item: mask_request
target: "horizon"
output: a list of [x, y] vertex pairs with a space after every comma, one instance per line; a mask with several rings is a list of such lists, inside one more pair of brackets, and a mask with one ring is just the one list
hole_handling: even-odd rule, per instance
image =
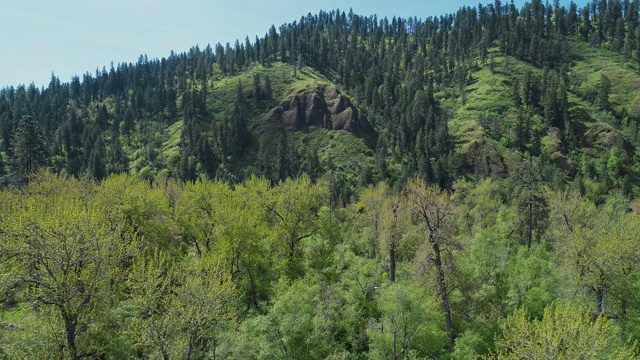
[[[315, 15], [320, 11], [338, 10], [365, 16], [375, 15], [380, 19], [398, 17], [416, 17], [420, 19], [454, 13], [463, 6], [477, 7], [478, 3], [462, 0], [455, 0], [444, 3], [425, 3], [407, 0], [400, 5], [386, 1], [371, 1], [357, 0], [346, 3], [333, 0], [324, 2], [325, 9], [316, 9], [316, 3], [309, 1], [300, 1], [289, 3], [283, 0], [268, 3], [252, 0], [240, 9], [229, 0], [218, 1], [214, 4], [193, 0], [178, 4], [165, 0], [154, 1], [146, 0], [127, 1], [123, 0], [106, 1], [96, 0], [68, 0], [63, 3], [46, 2], [41, 0], [25, 0], [17, 3], [11, 2], [0, 15], [0, 20], [8, 29], [23, 29], [11, 34], [5, 42], [6, 53], [11, 55], [0, 59], [0, 88], [34, 85], [39, 88], [47, 86], [53, 73], [61, 82], [69, 82], [75, 76], [82, 77], [86, 72], [94, 76], [97, 69], [108, 68], [112, 65], [135, 63], [141, 55], [153, 59], [167, 58], [172, 51], [178, 54], [197, 46], [202, 49], [209, 45], [233, 43], [237, 40], [243, 42], [246, 37], [253, 43], [256, 36], [262, 37], [272, 25], [277, 26], [293, 22], [310, 13]], [[513, 1], [519, 9], [525, 4], [524, 0]], [[581, 8], [586, 1], [575, 1]], [[569, 2], [561, 1], [562, 6], [568, 7]], [[491, 2], [479, 2], [487, 6]], [[510, 1], [503, 1], [506, 6]]]

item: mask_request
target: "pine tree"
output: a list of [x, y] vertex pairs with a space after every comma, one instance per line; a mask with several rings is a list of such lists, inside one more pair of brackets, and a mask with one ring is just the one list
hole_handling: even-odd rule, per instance
[[128, 136], [132, 134], [132, 133], [135, 129], [135, 116], [133, 110], [131, 106], [128, 106], [125, 112], [124, 119], [122, 127], [122, 133], [124, 136]]
[[523, 162], [516, 172], [514, 178], [519, 179], [513, 196], [517, 206], [517, 222], [516, 226], [520, 233], [523, 241], [530, 250], [534, 237], [539, 243], [543, 233], [548, 225], [549, 213], [548, 203], [543, 191], [539, 164], [530, 158]]
[[571, 1], [568, 12], [567, 19], [567, 33], [570, 35], [575, 35], [577, 31], [578, 23], [578, 14], [577, 5], [572, 1]]
[[603, 110], [607, 110], [609, 107], [609, 96], [611, 92], [611, 82], [607, 76], [603, 73], [601, 73], [600, 80], [598, 85], [597, 102], [598, 107]]
[[518, 79], [519, 78], [515, 78], [512, 85], [512, 98], [516, 107], [519, 108], [522, 106], [522, 98], [520, 94], [520, 83]]
[[[256, 72], [253, 76], [253, 96], [256, 101], [259, 101], [263, 100], [263, 92], [261, 84], [260, 74]], [[242, 96], [242, 86], [240, 81], [236, 90], [237, 91], [237, 95], [238, 97]]]
[[530, 140], [531, 135], [530, 122], [530, 116], [524, 110], [520, 110], [517, 117], [514, 131], [516, 139], [516, 144], [519, 150], [523, 152], [525, 151]]
[[26, 184], [30, 174], [48, 165], [48, 157], [43, 136], [39, 126], [34, 117], [30, 116], [23, 117], [18, 126], [14, 131], [11, 140], [12, 156], [11, 163], [13, 182], [17, 184]]
[[175, 88], [171, 87], [170, 87], [167, 92], [166, 100], [167, 106], [166, 104], [167, 110], [167, 117], [168, 115], [170, 121], [172, 121], [176, 118], [178, 113], [177, 108], [177, 96]]
[[95, 123], [101, 130], [105, 130], [109, 127], [108, 120], [109, 122], [108, 116], [109, 118], [107, 109], [105, 105], [103, 105], [98, 108]]
[[199, 160], [209, 179], [214, 179], [216, 174], [216, 170], [220, 162], [214, 152], [210, 142], [208, 138], [203, 137], [200, 145], [199, 156]]
[[277, 154], [278, 154], [277, 162], [276, 167], [278, 176], [278, 180], [282, 181], [286, 179], [290, 174], [290, 164], [288, 156], [288, 142], [286, 130], [284, 127], [281, 130], [278, 140]]
[[197, 178], [197, 161], [195, 157], [191, 155], [184, 149], [182, 149], [178, 172], [178, 177], [184, 182], [194, 182]]
[[263, 96], [264, 100], [269, 101], [271, 101], [273, 97], [272, 93], [272, 89], [270, 77], [266, 74], [264, 81], [263, 92]]
[[636, 44], [636, 32], [637, 30], [635, 25], [630, 24], [627, 33], [626, 38], [624, 42], [624, 46], [623, 50], [624, 60], [628, 61], [632, 60], [633, 56], [633, 49]]
[[313, 182], [315, 182], [319, 177], [322, 170], [320, 164], [317, 149], [313, 148], [308, 148], [305, 161], [306, 165], [305, 170]]
[[613, 50], [617, 52], [622, 52], [624, 49], [626, 33], [625, 25], [624, 21], [621, 17], [617, 22], [616, 26], [614, 39], [612, 47], [612, 51]]
[[87, 169], [87, 174], [96, 180], [100, 181], [106, 177], [107, 173], [105, 159], [105, 147], [102, 138], [98, 136], [98, 139], [92, 150], [90, 154]]
[[583, 40], [583, 41], [587, 42], [591, 39], [592, 25], [591, 23], [589, 7], [585, 6], [582, 11], [582, 24], [580, 33], [581, 33]]
[[109, 174], [115, 174], [124, 173], [128, 172], [129, 168], [129, 160], [127, 156], [124, 152], [119, 138], [119, 133], [114, 133], [112, 145], [111, 143], [110, 155], [108, 163], [109, 168], [108, 171]]
[[5, 166], [2, 153], [0, 151], [0, 187], [4, 186], [6, 174], [5, 173]]

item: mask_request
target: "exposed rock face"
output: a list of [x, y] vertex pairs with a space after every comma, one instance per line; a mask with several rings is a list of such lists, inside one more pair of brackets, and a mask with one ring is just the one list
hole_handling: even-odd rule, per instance
[[495, 147], [483, 140], [482, 142], [475, 141], [469, 145], [462, 157], [466, 162], [465, 166], [467, 170], [478, 178], [491, 177], [505, 179], [508, 175], [508, 171], [503, 159]]
[[290, 130], [297, 131], [309, 126], [319, 127], [334, 130], [344, 130], [357, 135], [364, 135], [373, 134], [374, 131], [366, 116], [355, 107], [347, 96], [341, 94], [339, 90], [330, 86], [318, 86], [314, 88], [306, 89], [289, 97], [269, 113], [266, 123], [273, 123], [278, 120], [274, 117], [281, 117], [286, 127]]

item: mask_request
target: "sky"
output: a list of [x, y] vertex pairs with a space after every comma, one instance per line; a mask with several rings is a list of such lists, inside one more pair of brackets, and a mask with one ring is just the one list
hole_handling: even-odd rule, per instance
[[[52, 72], [65, 83], [75, 75], [80, 76], [86, 72], [95, 73], [96, 68], [110, 67], [110, 63], [135, 63], [142, 53], [151, 58], [168, 57], [171, 50], [177, 53], [187, 51], [196, 44], [203, 48], [208, 44], [242, 41], [247, 36], [253, 41], [256, 35], [263, 36], [272, 24], [278, 28], [280, 24], [296, 21], [308, 13], [316, 14], [320, 10], [339, 9], [346, 12], [353, 8], [354, 13], [367, 16], [376, 14], [379, 18], [396, 16], [425, 18], [454, 12], [463, 6], [477, 6], [477, 0], [416, 0], [412, 1], [394, 0], [297, 0], [291, 1], [275, 0], [80, 0], [0, 0], [0, 46], [2, 50], [0, 57], [0, 88], [33, 83], [39, 87], [48, 85]], [[524, 4], [524, 0], [516, 0], [515, 5], [519, 8]], [[568, 0], [561, 0], [561, 5], [568, 6]], [[577, 0], [577, 5], [584, 5], [586, 1]]]

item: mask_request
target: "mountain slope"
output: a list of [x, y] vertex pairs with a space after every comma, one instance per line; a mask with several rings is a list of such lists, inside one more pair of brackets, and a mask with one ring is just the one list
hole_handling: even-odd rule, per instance
[[[63, 84], [54, 76], [46, 89], [23, 87], [3, 89], [0, 104], [0, 126], [6, 184], [16, 183], [12, 137], [22, 118], [32, 115], [40, 125], [52, 170], [74, 176], [85, 174], [100, 179], [112, 173], [129, 171], [149, 180], [175, 178], [187, 181], [209, 177], [238, 182], [252, 175], [262, 175], [274, 182], [308, 171], [315, 178], [326, 175], [351, 184], [342, 201], [359, 186], [382, 179], [399, 187], [415, 175], [449, 189], [457, 178], [508, 177], [520, 166], [522, 158], [534, 157], [547, 183], [555, 188], [570, 183], [587, 189], [594, 200], [609, 192], [620, 191], [631, 197], [639, 195], [635, 156], [638, 139], [637, 121], [640, 116], [637, 27], [632, 6], [619, 13], [613, 8], [578, 17], [579, 9], [548, 6], [536, 0], [519, 10], [513, 4], [461, 9], [455, 14], [430, 19], [378, 19], [333, 11], [310, 15], [267, 34], [264, 38], [230, 47], [219, 44], [158, 60], [141, 59], [135, 64], [125, 64]], [[360, 166], [346, 160], [356, 158]]]

